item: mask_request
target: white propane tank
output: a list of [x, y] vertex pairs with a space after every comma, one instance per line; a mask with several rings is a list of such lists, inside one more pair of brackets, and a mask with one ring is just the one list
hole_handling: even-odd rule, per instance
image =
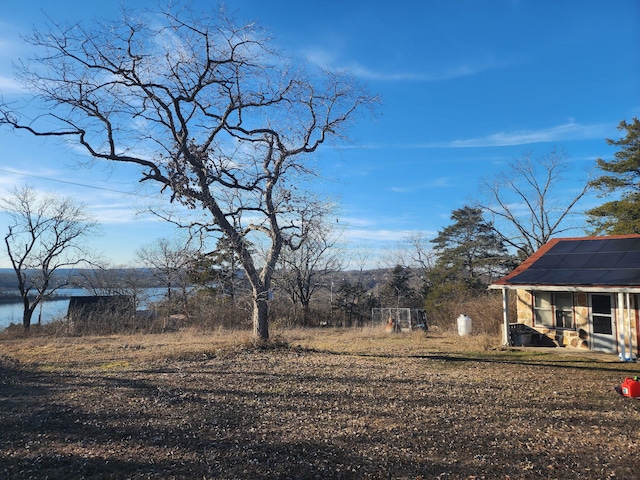
[[468, 315], [461, 314], [457, 319], [458, 332], [459, 336], [467, 336], [471, 334], [472, 324], [471, 319]]

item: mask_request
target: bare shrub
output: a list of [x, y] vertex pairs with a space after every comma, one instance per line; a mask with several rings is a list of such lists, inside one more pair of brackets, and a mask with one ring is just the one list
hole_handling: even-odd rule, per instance
[[32, 331], [38, 331], [38, 325], [32, 326], [35, 327], [28, 330], [24, 329], [23, 325], [11, 322], [5, 329], [0, 332], [0, 338], [8, 340], [13, 339], [24, 338], [34, 334]]
[[427, 313], [429, 324], [436, 326], [443, 332], [452, 332], [457, 331], [457, 319], [461, 314], [468, 315], [472, 320], [472, 334], [495, 336], [501, 334], [501, 326], [503, 322], [503, 314], [502, 297], [500, 292], [490, 291], [480, 296], [462, 295], [441, 303], [435, 308], [430, 309]]
[[[136, 321], [135, 316], [124, 316], [116, 312], [108, 312], [98, 316], [96, 315], [86, 317], [72, 322], [67, 320], [68, 327], [67, 330], [68, 334], [84, 336], [89, 335], [108, 335], [122, 333], [134, 333], [138, 331], [140, 326]], [[59, 333], [64, 333], [64, 328], [59, 328]]]
[[110, 313], [98, 316], [93, 315], [89, 316], [77, 318], [72, 321], [66, 317], [52, 320], [46, 323], [40, 325], [36, 324], [31, 326], [30, 330], [19, 331], [18, 327], [23, 325], [11, 324], [0, 333], [1, 339], [8, 339], [34, 337], [49, 337], [53, 338], [87, 336], [100, 336], [118, 334], [147, 333], [147, 331], [143, 331], [142, 326], [137, 324], [135, 319], [130, 316], [125, 317], [115, 313]]
[[187, 312], [188, 319], [186, 323], [191, 327], [200, 329], [204, 331], [213, 331], [222, 328], [230, 330], [250, 328], [252, 324], [251, 319], [251, 309], [249, 303], [240, 298], [231, 298], [207, 295], [201, 292], [189, 298]]

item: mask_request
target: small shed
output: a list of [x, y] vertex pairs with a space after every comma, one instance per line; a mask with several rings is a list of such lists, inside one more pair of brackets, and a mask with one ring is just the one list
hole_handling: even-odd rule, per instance
[[[624, 360], [634, 359], [638, 354], [639, 337], [640, 273], [640, 235], [624, 235], [600, 237], [561, 238], [551, 240], [509, 274], [491, 284], [490, 288], [503, 290], [504, 319], [503, 342], [510, 345], [514, 344], [514, 331], [531, 333], [530, 344], [550, 344], [572, 348], [580, 348], [617, 354]], [[516, 290], [517, 324], [508, 324], [508, 290]]]
[[72, 322], [82, 321], [99, 320], [113, 316], [122, 316], [133, 317], [135, 314], [135, 305], [132, 297], [128, 295], [112, 295], [104, 296], [96, 295], [94, 296], [74, 296], [70, 298], [67, 314], [67, 318]]

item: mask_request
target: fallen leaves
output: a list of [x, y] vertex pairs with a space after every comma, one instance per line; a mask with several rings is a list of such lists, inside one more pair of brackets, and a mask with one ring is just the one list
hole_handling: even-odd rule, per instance
[[166, 357], [156, 345], [153, 357], [140, 356], [153, 348], [112, 348], [102, 339], [104, 352], [113, 352], [113, 359], [103, 356], [93, 364], [70, 357], [72, 350], [65, 344], [66, 360], [42, 371], [37, 364], [20, 364], [7, 356], [0, 359], [0, 478], [298, 478], [400, 478], [613, 478], [633, 478], [639, 466], [636, 453], [640, 447], [638, 404], [616, 395], [611, 388], [621, 378], [618, 364], [561, 360], [542, 355], [524, 359], [496, 351], [487, 357], [461, 352], [428, 352], [438, 340], [423, 338], [425, 354], [419, 355], [420, 344], [413, 343], [406, 350], [396, 341], [391, 352], [366, 352], [292, 348], [224, 350], [224, 354], [180, 353], [168, 338], [163, 339]]

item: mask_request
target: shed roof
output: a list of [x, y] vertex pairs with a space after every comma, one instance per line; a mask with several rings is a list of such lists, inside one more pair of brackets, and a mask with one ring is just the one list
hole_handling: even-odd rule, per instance
[[621, 236], [569, 238], [552, 239], [512, 272], [492, 284], [491, 288], [529, 289], [542, 288], [554, 290], [591, 291], [617, 291], [640, 292], [640, 235], [623, 235]]

